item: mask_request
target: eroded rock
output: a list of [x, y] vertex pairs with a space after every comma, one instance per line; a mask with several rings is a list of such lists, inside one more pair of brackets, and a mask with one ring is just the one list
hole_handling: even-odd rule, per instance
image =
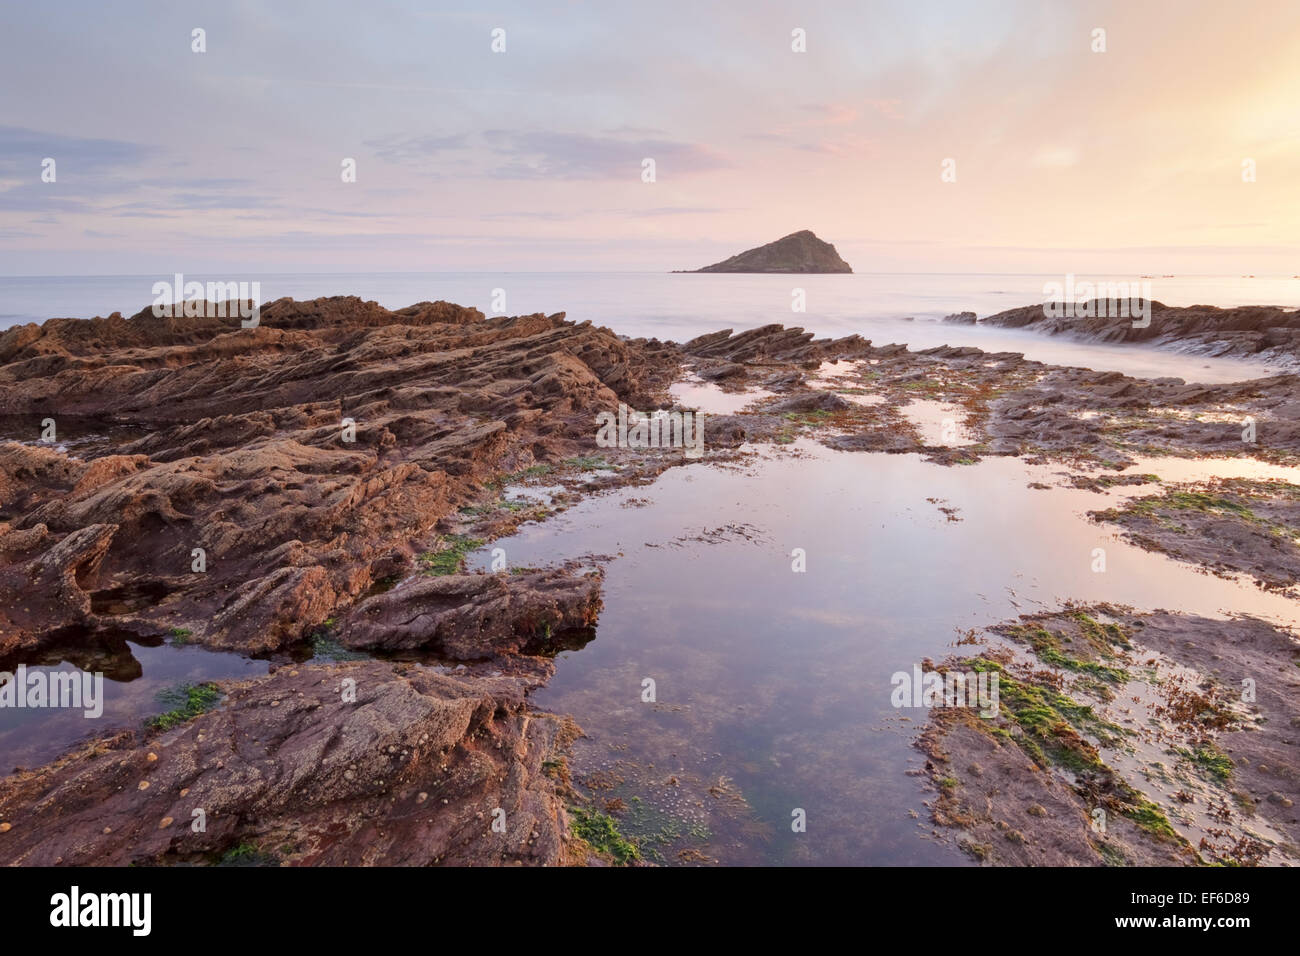
[[[417, 667], [372, 661], [347, 665], [282, 667], [268, 677], [227, 686], [228, 697], [218, 709], [170, 731], [139, 735], [128, 732], [88, 746], [40, 770], [13, 775], [0, 782], [0, 818], [10, 825], [0, 837], [0, 861], [7, 865], [118, 865], [217, 860], [238, 847], [255, 847], [265, 862], [330, 865], [554, 864], [565, 860], [563, 801], [542, 765], [577, 732], [560, 718], [528, 712], [522, 700], [529, 681], [514, 677], [460, 679]], [[504, 832], [493, 831], [494, 809], [503, 810]]]

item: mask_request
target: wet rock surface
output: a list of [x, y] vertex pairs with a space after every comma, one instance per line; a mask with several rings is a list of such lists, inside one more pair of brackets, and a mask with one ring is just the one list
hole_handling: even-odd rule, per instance
[[[1026, 306], [1000, 312], [979, 321], [983, 324], [1005, 328], [1021, 328], [1053, 335], [1061, 334], [1099, 342], [1160, 345], [1213, 356], [1247, 356], [1294, 364], [1300, 359], [1300, 311], [1262, 306], [1219, 308], [1211, 306], [1170, 307], [1154, 300], [1150, 302], [1150, 319], [1132, 316], [1128, 301], [1100, 299], [1078, 304], [1070, 315], [1049, 316], [1042, 305]], [[1121, 304], [1129, 314], [1121, 314]]]
[[[1037, 455], [1121, 468], [1140, 455], [1233, 455], [1286, 463], [1300, 461], [1300, 415], [1295, 408], [1300, 376], [1284, 374], [1243, 382], [1214, 385], [1189, 384], [1178, 379], [1139, 379], [1119, 373], [1047, 365], [1025, 359], [1021, 353], [988, 352], [972, 347], [941, 346], [914, 352], [899, 344], [877, 345], [856, 335], [834, 340], [817, 338], [804, 330], [773, 325], [736, 334], [728, 330], [696, 338], [681, 346], [687, 367], [728, 392], [760, 387], [778, 394], [727, 417], [725, 434], [737, 438], [784, 442], [807, 430], [830, 446], [844, 450], [918, 452], [944, 464], [974, 461], [985, 455]], [[907, 412], [928, 402], [948, 406], [934, 424], [951, 419], [949, 434], [972, 433], [971, 441], [936, 441], [919, 432]]]
[[[72, 620], [94, 626], [93, 594], [131, 587], [159, 594], [129, 616], [143, 632], [184, 625], [202, 645], [262, 653], [290, 644], [412, 560], [440, 521], [500, 474], [591, 450], [594, 414], [624, 402], [643, 409], [676, 369], [672, 348], [626, 343], [605, 329], [565, 322], [562, 315], [486, 319], [476, 310], [428, 302], [395, 313], [351, 297], [300, 302], [280, 300], [263, 307], [260, 328], [240, 329], [237, 319], [156, 319], [148, 310], [130, 319], [60, 320], [8, 330], [0, 340], [0, 407], [9, 437], [36, 440], [47, 417], [66, 433], [91, 430], [102, 438], [84, 451], [10, 441], [1, 445], [0, 589], [17, 596], [35, 587], [54, 600], [0, 602], [0, 656], [39, 642]], [[128, 435], [111, 434], [122, 422], [131, 424]], [[195, 570], [196, 548], [202, 551], [203, 571]]]
[[[524, 692], [550, 675], [549, 656], [589, 639], [601, 605], [599, 572], [571, 567], [466, 575], [460, 568], [469, 526], [486, 536], [550, 512], [503, 499], [507, 482], [551, 469], [577, 479], [590, 467], [596, 413], [625, 404], [648, 409], [678, 370], [675, 346], [622, 340], [607, 330], [543, 315], [495, 318], [447, 303], [422, 303], [394, 312], [351, 297], [267, 304], [257, 328], [240, 328], [238, 319], [135, 317], [53, 321], [0, 334], [0, 421], [9, 440], [0, 445], [0, 664], [87, 661], [129, 639], [154, 646], [173, 635], [214, 650], [279, 655], [322, 641], [344, 659], [359, 653], [419, 654], [423, 663], [321, 663], [222, 688], [219, 708], [163, 735], [135, 729], [87, 743], [43, 770], [15, 774], [0, 784], [0, 860], [23, 863], [213, 862], [253, 845], [263, 863], [549, 863], [586, 859], [582, 844], [566, 837], [563, 783], [539, 769], [578, 731], [558, 717], [529, 713]], [[649, 474], [682, 460], [680, 452], [628, 469]], [[448, 678], [431, 668], [439, 662], [478, 662]], [[356, 680], [356, 703], [338, 699], [342, 680]], [[209, 815], [206, 832], [189, 829], [195, 806]], [[504, 834], [490, 828], [497, 807], [506, 810]], [[46, 418], [56, 425], [53, 441], [39, 441]]]
[[1243, 574], [1251, 576], [1262, 588], [1285, 591], [1300, 582], [1300, 547], [1297, 543], [1297, 531], [1300, 527], [1300, 488], [1285, 482], [1236, 479], [1173, 486], [1162, 494], [1136, 498], [1117, 508], [1091, 513], [1096, 520], [1120, 525], [1128, 538], [1141, 546], [1195, 564], [1219, 575]]
[[592, 632], [601, 606], [599, 573], [576, 575], [562, 568], [511, 575], [459, 574], [426, 578], [360, 602], [341, 624], [339, 639], [346, 647], [362, 649], [425, 649], [446, 660], [467, 661], [488, 659], [500, 654], [555, 653], [576, 633]]
[[38, 771], [16, 774], [0, 782], [0, 816], [10, 825], [0, 841], [0, 860], [11, 865], [112, 865], [239, 861], [250, 855], [262, 863], [335, 865], [556, 864], [566, 859], [564, 803], [542, 766], [576, 731], [558, 717], [529, 713], [523, 701], [528, 680], [508, 677], [453, 678], [409, 665], [369, 662], [346, 665], [283, 667], [267, 678], [226, 686], [222, 706], [176, 729], [159, 733], [126, 733], [94, 743]]
[[1300, 788], [1296, 766], [1300, 751], [1300, 680], [1293, 665], [1300, 648], [1293, 634], [1249, 617], [1218, 620], [1164, 611], [1147, 613], [1102, 605], [1029, 615], [987, 631], [982, 656], [946, 660], [940, 671], [996, 670], [1002, 677], [1000, 712], [990, 720], [970, 707], [935, 707], [919, 742], [936, 795], [930, 804], [934, 822], [951, 829], [959, 845], [980, 862], [1013, 865], [1168, 865], [1172, 864], [1295, 865], [1300, 858], [1300, 817], [1293, 808]]

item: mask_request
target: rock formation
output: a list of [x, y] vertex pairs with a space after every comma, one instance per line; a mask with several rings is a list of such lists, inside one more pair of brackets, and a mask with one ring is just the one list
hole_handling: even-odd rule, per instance
[[[589, 640], [601, 606], [601, 572], [567, 566], [500, 574], [466, 573], [458, 551], [442, 554], [465, 505], [497, 494], [508, 475], [592, 452], [596, 415], [620, 404], [651, 409], [681, 361], [676, 346], [624, 341], [608, 330], [540, 314], [488, 319], [476, 310], [437, 301], [392, 312], [351, 296], [265, 305], [257, 328], [241, 329], [238, 317], [59, 319], [0, 333], [0, 666], [67, 659], [107, 668], [129, 640], [155, 646], [171, 634], [219, 650], [275, 655], [271, 675], [220, 687], [220, 706], [170, 729], [116, 729], [36, 771], [17, 771], [0, 782], [0, 864], [216, 862], [245, 846], [272, 847], [274, 860], [296, 864], [556, 863], [584, 859], [585, 850], [565, 835], [566, 780], [549, 772], [578, 731], [569, 720], [530, 711], [524, 693], [550, 677], [554, 652]], [[349, 657], [360, 651], [420, 652], [436, 667], [386, 661], [283, 663], [321, 630]], [[490, 828], [497, 807], [506, 811], [504, 833]], [[195, 809], [205, 814], [206, 829], [192, 829]]]
[[[529, 713], [522, 700], [527, 681], [508, 677], [456, 678], [413, 666], [371, 661], [333, 666], [282, 667], [269, 677], [233, 685], [219, 708], [163, 733], [127, 731], [92, 743], [39, 770], [15, 774], [0, 784], [0, 817], [8, 824], [0, 849], [0, 862], [10, 865], [117, 865], [234, 860], [242, 847], [258, 846], [258, 862], [332, 865], [553, 864], [565, 861], [563, 799], [542, 763], [575, 730], [559, 717]], [[494, 808], [504, 810], [505, 832], [492, 830]]]
[[810, 230], [802, 230], [765, 245], [741, 253], [725, 260], [697, 270], [687, 270], [702, 273], [852, 273], [851, 267], [838, 255], [833, 245], [818, 238]]
[[1221, 308], [1210, 306], [1170, 307], [1152, 299], [1149, 325], [1120, 313], [1114, 300], [1092, 300], [1086, 307], [1086, 315], [1074, 314], [1049, 317], [1042, 305], [1026, 306], [1008, 310], [986, 317], [979, 323], [1004, 328], [1020, 328], [1048, 334], [1063, 334], [1082, 339], [1112, 343], [1126, 343], [1164, 346], [1215, 356], [1244, 356], [1293, 365], [1300, 362], [1300, 311], [1264, 306]]
[[[1116, 467], [1137, 449], [1196, 454], [1240, 453], [1242, 425], [1221, 415], [1225, 404], [1258, 422], [1258, 452], [1285, 463], [1300, 455], [1300, 406], [1294, 374], [1214, 387], [1043, 365], [1016, 354], [946, 346], [915, 352], [852, 335], [834, 341], [780, 325], [702, 335], [682, 345], [620, 338], [607, 329], [543, 315], [492, 318], [442, 301], [391, 311], [353, 297], [265, 305], [259, 328], [241, 329], [238, 318], [53, 320], [0, 333], [0, 665], [61, 662], [106, 671], [127, 641], [157, 644], [178, 630], [209, 648], [272, 656], [269, 675], [220, 685], [218, 707], [168, 728], [115, 728], [37, 770], [17, 770], [0, 781], [0, 864], [220, 862], [253, 845], [272, 862], [310, 864], [561, 863], [585, 860], [587, 850], [568, 832], [566, 747], [580, 731], [566, 718], [532, 711], [525, 694], [551, 677], [555, 652], [590, 641], [601, 605], [600, 559], [500, 573], [468, 572], [458, 552], [507, 532], [517, 512], [497, 507], [505, 483], [531, 468], [574, 479], [593, 450], [595, 413], [618, 407], [658, 408], [683, 364], [728, 392], [758, 386], [772, 393], [740, 413], [709, 417], [710, 460], [745, 442], [790, 442], [804, 433], [842, 450], [920, 453], [943, 463], [966, 463], [986, 455], [1084, 455]], [[962, 404], [972, 445], [933, 445], [901, 412], [917, 396]], [[583, 489], [644, 480], [682, 457], [603, 449], [613, 466]], [[1269, 572], [1270, 536], [1224, 529], [1240, 570]], [[1215, 310], [1218, 327], [1268, 337], [1293, 314]], [[345, 659], [288, 663], [322, 629]], [[1168, 408], [1216, 413], [1171, 423]], [[1211, 334], [1189, 309], [1183, 331]], [[416, 660], [346, 660], [367, 652]], [[55, 420], [56, 440], [40, 441], [46, 418]], [[494, 808], [505, 810], [505, 831], [491, 828]], [[207, 828], [190, 826], [201, 809]]]
[[[0, 659], [77, 627], [93, 630], [111, 604], [113, 624], [161, 636], [180, 625], [206, 646], [255, 654], [287, 646], [354, 602], [377, 580], [395, 574], [428, 545], [437, 524], [497, 475], [592, 450], [594, 415], [618, 406], [651, 407], [647, 384], [657, 360], [606, 329], [566, 322], [562, 314], [493, 318], [448, 303], [423, 303], [395, 313], [352, 297], [303, 302], [281, 299], [262, 308], [260, 328], [240, 329], [238, 319], [157, 319], [147, 310], [130, 319], [60, 320], [10, 329], [0, 337], [0, 436], [22, 440], [0, 443]], [[58, 445], [37, 442], [45, 419], [54, 419]]]

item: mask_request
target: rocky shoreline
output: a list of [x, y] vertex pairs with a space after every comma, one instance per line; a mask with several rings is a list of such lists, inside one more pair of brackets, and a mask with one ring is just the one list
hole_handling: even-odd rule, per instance
[[1049, 315], [1043, 305], [1026, 306], [1008, 310], [978, 320], [978, 324], [1002, 328], [1021, 329], [1051, 335], [1065, 335], [1085, 341], [1155, 345], [1203, 355], [1251, 357], [1294, 368], [1300, 358], [1300, 311], [1264, 306], [1221, 308], [1211, 306], [1169, 307], [1158, 301], [1151, 300], [1149, 320], [1136, 321], [1130, 316], [1121, 314], [1115, 300], [1092, 300], [1086, 304], [1086, 315]]
[[1001, 676], [1001, 713], [989, 720], [968, 709], [936, 707], [918, 745], [928, 757], [925, 769], [937, 792], [930, 808], [935, 822], [959, 833], [958, 844], [981, 863], [1008, 865], [1296, 865], [1300, 860], [1300, 816], [1293, 807], [1300, 790], [1295, 758], [1300, 741], [1300, 679], [1294, 667], [1299, 650], [1294, 635], [1250, 617], [1222, 620], [1106, 606], [1068, 608], [1059, 613], [1028, 615], [964, 642], [987, 645], [981, 656], [952, 658], [939, 666], [940, 671], [993, 670]]
[[[423, 303], [395, 313], [347, 298], [266, 305], [260, 328], [241, 330], [236, 319], [157, 319], [147, 310], [130, 319], [60, 320], [10, 330], [0, 337], [0, 413], [13, 429], [0, 451], [4, 509], [0, 522], [0, 666], [109, 646], [126, 634], [140, 640], [176, 640], [278, 660], [314, 638], [370, 650], [423, 650], [442, 662], [492, 662], [491, 673], [522, 671], [523, 676], [416, 681], [400, 676], [405, 664], [367, 663], [353, 705], [326, 700], [320, 668], [285, 669], [243, 687], [222, 687], [227, 703], [179, 730], [123, 734], [94, 744], [50, 768], [6, 780], [0, 792], [5, 861], [161, 861], [170, 854], [226, 853], [253, 829], [265, 839], [263, 791], [289, 779], [280, 813], [330, 808], [295, 859], [382, 862], [561, 860], [562, 808], [553, 783], [538, 770], [558, 736], [523, 704], [524, 688], [546, 678], [547, 656], [593, 624], [600, 607], [599, 576], [561, 568], [511, 575], [461, 575], [451, 528], [492, 484], [545, 460], [558, 463], [588, 450], [594, 412], [622, 401], [644, 405], [676, 372], [676, 352], [623, 343], [609, 331], [541, 315], [496, 319], [446, 303]], [[441, 815], [419, 861], [405, 841], [367, 841], [319, 855], [340, 820], [376, 816], [400, 783], [442, 793], [447, 781], [427, 775], [438, 760], [464, 790], [454, 799], [480, 804], [494, 788], [509, 819], [549, 835], [466, 848]], [[131, 826], [95, 823], [127, 766], [172, 773], [178, 776], [129, 793]], [[224, 821], [196, 841], [178, 799]], [[348, 786], [295, 763], [293, 755], [340, 767]], [[59, 799], [60, 770], [75, 777], [90, 801]], [[165, 818], [187, 823], [144, 843], [138, 835]], [[391, 758], [372, 768], [375, 752], [403, 754], [410, 774]], [[34, 442], [45, 419], [55, 423], [54, 442]], [[153, 821], [148, 804], [165, 794], [168, 804]], [[388, 589], [414, 569], [420, 579]]]
[[[599, 490], [640, 483], [689, 460], [676, 450], [596, 449], [594, 417], [622, 405], [647, 410], [672, 406], [668, 388], [684, 379], [757, 399], [736, 413], [707, 415], [706, 463], [724, 462], [747, 443], [787, 443], [806, 435], [842, 451], [913, 453], [954, 468], [994, 455], [1058, 461], [1101, 482], [1143, 456], [1243, 456], [1289, 466], [1300, 460], [1300, 377], [1288, 374], [1216, 387], [1043, 365], [1019, 355], [952, 346], [915, 352], [853, 336], [832, 341], [777, 324], [737, 334], [725, 329], [682, 344], [621, 338], [607, 329], [543, 314], [498, 318], [440, 301], [391, 311], [353, 297], [264, 305], [259, 328], [240, 329], [238, 319], [157, 319], [147, 310], [129, 319], [53, 320], [0, 333], [0, 658], [0, 667], [104, 653], [124, 639], [180, 642], [270, 659], [269, 675], [213, 688], [214, 702], [174, 722], [91, 739], [52, 763], [0, 781], [0, 862], [30, 864], [219, 862], [257, 849], [261, 862], [397, 864], [626, 862], [582, 816], [585, 798], [567, 780], [566, 749], [582, 731], [568, 719], [532, 710], [526, 695], [549, 680], [556, 652], [589, 641], [602, 606], [600, 561], [467, 574], [464, 554]], [[1250, 529], [1240, 507], [1208, 510], [1234, 548], [1232, 570], [1285, 587], [1295, 584], [1294, 542], [1268, 529], [1294, 527], [1294, 486], [1251, 486]], [[988, 744], [939, 711], [926, 743], [933, 756]], [[1099, 515], [1153, 541], [1159, 498], [1138, 515]], [[508, 497], [510, 486], [542, 474], [555, 489], [546, 503]], [[1283, 640], [1259, 638], [1258, 668], [1276, 667]], [[1238, 348], [1272, 334], [1226, 318]], [[943, 800], [971, 801], [978, 791], [958, 772]], [[1160, 548], [1184, 560], [1208, 564], [1208, 557], [1167, 537]], [[1121, 857], [1196, 861], [1178, 847], [1151, 858], [1125, 844]], [[294, 655], [313, 646], [339, 649], [302, 664]], [[935, 815], [955, 822], [971, 815], [941, 804]], [[1062, 814], [1086, 805], [1078, 794], [1059, 799]], [[1285, 730], [1288, 715], [1267, 710], [1268, 726]], [[208, 820], [205, 831], [190, 828], [196, 809]], [[1077, 862], [1096, 862], [1076, 839]], [[932, 422], [911, 414], [932, 405]]]

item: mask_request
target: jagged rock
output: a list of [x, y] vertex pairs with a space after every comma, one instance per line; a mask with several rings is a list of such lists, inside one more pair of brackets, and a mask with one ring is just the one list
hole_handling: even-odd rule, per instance
[[752, 363], [815, 364], [831, 358], [840, 359], [861, 357], [871, 353], [871, 343], [855, 334], [839, 339], [814, 339], [814, 334], [801, 328], [770, 324], [736, 334], [729, 330], [698, 337], [682, 346], [683, 352], [690, 356], [725, 360], [734, 364]]
[[[1121, 343], [1145, 343], [1168, 346], [1204, 354], [1261, 357], [1294, 363], [1300, 362], [1300, 311], [1264, 306], [1225, 308], [1197, 305], [1184, 308], [1170, 307], [1154, 299], [1150, 303], [1150, 325], [1134, 327], [1135, 318], [1113, 314], [1119, 310], [1113, 304], [1104, 310], [1104, 300], [1094, 300], [1087, 308], [1092, 314], [1087, 316], [1063, 315], [1049, 318], [1043, 305], [1024, 306], [988, 316], [980, 323], [1006, 328], [1023, 328], [1048, 334], [1064, 334], [1087, 340]], [[1111, 315], [1098, 315], [1102, 311], [1110, 311]]]
[[566, 632], [593, 628], [601, 607], [601, 574], [579, 574], [560, 569], [514, 574], [462, 574], [428, 577], [360, 602], [342, 623], [339, 639], [348, 647], [392, 650], [418, 648], [435, 652], [441, 658], [463, 661], [479, 660], [503, 653], [547, 653], [559, 648]]
[[745, 375], [746, 371], [745, 366], [737, 363], [726, 362], [716, 366], [700, 369], [698, 373], [701, 378], [708, 381], [720, 381]]
[[[254, 846], [272, 862], [327, 865], [554, 864], [565, 860], [563, 800], [542, 767], [568, 734], [561, 718], [527, 712], [522, 699], [530, 681], [514, 677], [462, 679], [411, 666], [374, 661], [347, 665], [282, 667], [269, 676], [224, 687], [228, 695], [219, 708], [167, 732], [125, 733], [86, 746], [40, 770], [17, 773], [0, 781], [0, 817], [10, 825], [0, 839], [0, 864], [117, 866], [216, 860], [239, 845]], [[493, 832], [493, 808], [505, 810], [506, 832]], [[203, 811], [204, 830], [195, 832], [196, 809]], [[349, 686], [356, 700], [344, 699]]]
[[791, 397], [775, 403], [767, 410], [779, 414], [792, 413], [803, 414], [819, 411], [838, 411], [853, 407], [851, 403], [833, 392], [819, 390]]
[[[129, 319], [57, 319], [0, 333], [0, 434], [36, 442], [43, 418], [52, 417], [69, 450], [15, 442], [0, 443], [0, 643], [26, 647], [68, 623], [69, 614], [99, 593], [148, 588], [155, 598], [132, 608], [134, 626], [159, 633], [184, 620], [199, 644], [247, 652], [269, 651], [301, 639], [419, 551], [435, 525], [495, 477], [533, 464], [593, 452], [596, 413], [627, 405], [648, 409], [675, 374], [682, 356], [674, 345], [623, 341], [607, 329], [565, 321], [563, 314], [486, 318], [478, 311], [443, 302], [421, 303], [394, 312], [353, 296], [301, 302], [282, 298], [263, 307], [258, 328], [242, 328], [238, 317], [157, 318], [147, 309]], [[90, 527], [117, 526], [91, 562], [57, 549], [59, 542]], [[21, 600], [27, 566], [47, 551], [42, 580], [63, 580], [56, 601]], [[203, 572], [192, 571], [196, 548], [206, 556]]]

